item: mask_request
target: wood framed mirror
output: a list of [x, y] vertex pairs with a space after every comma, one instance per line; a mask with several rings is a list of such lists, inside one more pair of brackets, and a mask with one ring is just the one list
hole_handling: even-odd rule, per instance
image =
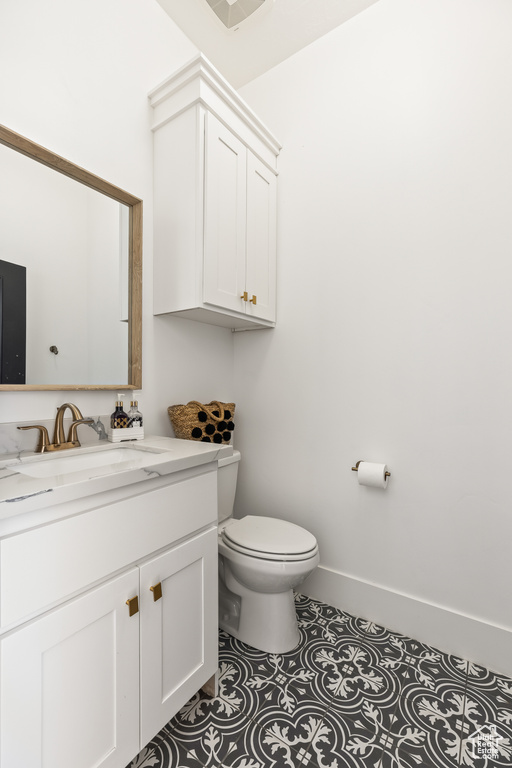
[[[108, 390], [141, 389], [142, 383], [142, 200], [5, 127], [0, 125], [0, 318], [0, 390]], [[24, 323], [26, 327], [25, 345], [22, 340]]]

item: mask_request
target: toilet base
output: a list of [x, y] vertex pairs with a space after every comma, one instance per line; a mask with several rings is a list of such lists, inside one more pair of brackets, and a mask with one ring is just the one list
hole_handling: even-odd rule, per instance
[[[293, 590], [277, 593], [257, 593], [236, 582], [236, 594], [221, 580], [219, 584], [219, 627], [237, 639], [263, 652], [278, 654], [286, 653], [296, 647], [300, 639]], [[228, 585], [231, 574], [224, 572]]]

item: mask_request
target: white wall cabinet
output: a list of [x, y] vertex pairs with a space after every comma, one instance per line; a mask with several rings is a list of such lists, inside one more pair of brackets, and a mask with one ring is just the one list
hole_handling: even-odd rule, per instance
[[[41, 571], [31, 577], [47, 585], [51, 608], [40, 601], [38, 607], [23, 600], [23, 577], [20, 594], [23, 604], [36, 615], [27, 621], [15, 621], [16, 627], [3, 629], [0, 638], [0, 768], [123, 768], [180, 708], [217, 670], [217, 572], [216, 473], [211, 470], [197, 474], [177, 473], [172, 484], [162, 478], [144, 483], [149, 491], [134, 496], [128, 491], [98, 508], [96, 500], [90, 511], [1, 540], [0, 555], [39, 549], [40, 543], [53, 541], [52, 549], [46, 551], [46, 571], [58, 573], [62, 583], [76, 593], [76, 575], [88, 571], [95, 549], [112, 547], [112, 562], [115, 566], [138, 550], [146, 554], [96, 585], [84, 583], [80, 592], [53, 605], [52, 578]], [[70, 533], [81, 534], [90, 515], [92, 521], [91, 536], [76, 540], [71, 563], [67, 552], [62, 552], [58, 542], [67, 543]], [[9, 577], [15, 585], [18, 574], [32, 570], [33, 563], [20, 561]], [[124, 513], [125, 525], [110, 535], [109, 526], [119, 513]], [[134, 598], [138, 601], [137, 612], [132, 607]], [[70, 573], [61, 567], [66, 562]]]
[[209, 63], [201, 55], [150, 94], [154, 112], [154, 176], [155, 180], [154, 257], [154, 314], [173, 313], [196, 320], [234, 328], [274, 327], [276, 318], [277, 159], [279, 144]]

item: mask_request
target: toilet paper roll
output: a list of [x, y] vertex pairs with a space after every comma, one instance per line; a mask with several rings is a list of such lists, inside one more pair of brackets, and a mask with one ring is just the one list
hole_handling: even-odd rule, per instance
[[361, 485], [386, 489], [388, 483], [388, 479], [385, 475], [388, 470], [387, 466], [388, 465], [361, 461], [358, 466], [358, 483]]

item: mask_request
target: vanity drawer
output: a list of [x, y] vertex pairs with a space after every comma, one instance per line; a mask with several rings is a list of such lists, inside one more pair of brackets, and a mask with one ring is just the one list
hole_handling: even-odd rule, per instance
[[0, 626], [5, 627], [58, 602], [121, 569], [217, 521], [217, 498], [216, 471], [207, 473], [103, 506], [63, 520], [3, 539], [0, 543]]

